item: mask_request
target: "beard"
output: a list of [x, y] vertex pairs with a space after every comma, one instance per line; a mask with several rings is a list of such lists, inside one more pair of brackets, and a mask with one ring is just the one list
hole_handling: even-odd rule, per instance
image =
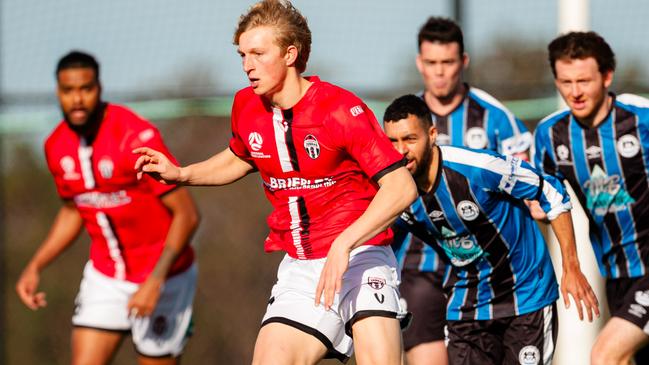
[[73, 130], [73, 131], [89, 140], [89, 144], [96, 134], [103, 118], [105, 108], [107, 104], [100, 102], [95, 109], [90, 112], [87, 119], [84, 123], [79, 125], [71, 123], [69, 119], [67, 114], [64, 113], [64, 119], [69, 128]]
[[427, 178], [427, 176], [430, 170], [432, 157], [432, 147], [428, 146], [424, 151], [424, 153], [412, 175], [415, 181], [419, 181], [423, 178]]

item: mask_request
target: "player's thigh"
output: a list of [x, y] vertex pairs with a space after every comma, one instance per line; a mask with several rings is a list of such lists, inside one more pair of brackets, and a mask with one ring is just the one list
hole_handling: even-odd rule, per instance
[[551, 364], [555, 348], [558, 331], [558, 320], [556, 304], [554, 303], [534, 312], [529, 313], [517, 316], [511, 319], [504, 333], [503, 339], [503, 343], [505, 350], [505, 357], [502, 364]]
[[436, 341], [421, 343], [409, 349], [406, 354], [407, 365], [448, 365], [448, 358], [446, 346], [444, 340], [438, 340]]
[[449, 363], [456, 365], [471, 365], [475, 364], [486, 365], [498, 365], [502, 364], [504, 357], [503, 337], [501, 320], [489, 320], [487, 321], [451, 321], [447, 322], [447, 329], [448, 333], [447, 342], [447, 350]]
[[[610, 279], [606, 281], [607, 300], [611, 314], [611, 319], [600, 333], [591, 352], [591, 360], [596, 363], [627, 361], [637, 351], [646, 345], [649, 337], [649, 276], [634, 278], [628, 278]], [[641, 359], [645, 355], [644, 351], [638, 354], [643, 363], [647, 360]]]
[[293, 326], [277, 322], [273, 322], [264, 325], [259, 332], [255, 345], [253, 359], [253, 365], [279, 364], [292, 365], [315, 364], [327, 354], [327, 348], [321, 340], [310, 334]]
[[402, 281], [399, 288], [402, 300], [405, 304], [405, 309], [412, 314], [412, 320], [409, 327], [404, 330], [403, 334], [404, 348], [406, 352], [420, 345], [441, 342], [445, 339], [444, 328], [446, 324], [446, 299], [443, 292], [442, 285], [442, 280], [433, 273], [427, 272], [404, 271], [402, 274]]
[[352, 327], [355, 357], [358, 365], [373, 364], [400, 364], [402, 352], [401, 329], [399, 322], [396, 318], [377, 316], [369, 316], [355, 322]]
[[186, 270], [168, 279], [165, 284], [155, 309], [149, 317], [132, 318], [132, 338], [137, 352], [144, 357], [157, 358], [173, 358], [179, 356], [182, 352], [193, 331], [192, 315], [193, 300], [196, 286], [197, 268], [195, 264]]
[[339, 295], [335, 296], [332, 310], [326, 310], [323, 305], [315, 306], [315, 291], [325, 259], [311, 260], [300, 260], [291, 258], [287, 255], [278, 268], [278, 279], [272, 290], [262, 322], [262, 328], [272, 324], [281, 324], [302, 332], [320, 342], [327, 350], [324, 358], [335, 358], [345, 362], [353, 352], [353, 347], [351, 338], [345, 334], [345, 323], [337, 311], [339, 304]]
[[649, 336], [639, 327], [635, 324], [625, 319], [617, 317], [612, 317], [604, 327], [598, 336], [591, 352], [591, 362], [594, 364], [610, 364], [627, 362], [633, 355], [638, 350], [649, 343]]
[[110, 331], [106, 330], [82, 327], [74, 327], [72, 331], [71, 341], [72, 353], [72, 365], [103, 365], [109, 363], [119, 346], [126, 332], [122, 331]]

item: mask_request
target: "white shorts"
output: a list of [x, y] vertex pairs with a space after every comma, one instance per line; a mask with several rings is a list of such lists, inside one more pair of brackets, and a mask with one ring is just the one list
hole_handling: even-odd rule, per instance
[[75, 300], [75, 308], [71, 323], [76, 327], [84, 327], [111, 331], [126, 332], [130, 331], [137, 352], [144, 356], [153, 357], [176, 356], [180, 355], [192, 331], [192, 306], [196, 287], [197, 269], [195, 264], [185, 271], [170, 278], [166, 281], [155, 310], [150, 317], [132, 317], [127, 311], [127, 305], [130, 298], [139, 288], [138, 284], [109, 277], [97, 271], [90, 261], [85, 266], [79, 292]]
[[267, 310], [262, 322], [262, 326], [271, 323], [282, 323], [296, 328], [314, 336], [328, 348], [327, 357], [345, 361], [353, 354], [353, 342], [351, 336], [351, 327], [357, 320], [372, 316], [381, 316], [395, 318], [406, 323], [408, 317], [399, 300], [398, 286], [400, 281], [395, 257], [390, 246], [362, 246], [352, 251], [348, 269], [344, 275], [342, 289], [335, 297], [331, 310], [325, 310], [324, 305], [315, 306], [315, 292], [326, 258], [311, 260], [298, 260], [286, 255], [278, 268], [278, 281], [273, 287]]

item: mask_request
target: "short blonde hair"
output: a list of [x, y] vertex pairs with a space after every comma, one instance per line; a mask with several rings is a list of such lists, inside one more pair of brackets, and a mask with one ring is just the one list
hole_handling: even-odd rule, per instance
[[305, 17], [287, 0], [263, 0], [250, 7], [247, 13], [241, 15], [238, 25], [234, 34], [233, 41], [234, 45], [239, 45], [239, 40], [242, 33], [253, 28], [261, 26], [266, 26], [273, 27], [276, 32], [276, 44], [285, 51], [286, 48], [292, 45], [296, 47], [298, 51], [298, 55], [295, 64], [297, 70], [301, 73], [305, 71], [310, 52], [312, 36]]

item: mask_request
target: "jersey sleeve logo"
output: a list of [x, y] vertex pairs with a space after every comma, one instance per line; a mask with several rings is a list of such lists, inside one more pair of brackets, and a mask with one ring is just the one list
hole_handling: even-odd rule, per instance
[[71, 156], [65, 156], [61, 158], [60, 163], [61, 168], [64, 172], [63, 177], [64, 180], [76, 180], [80, 179], [80, 174], [75, 171], [76, 167], [76, 164], [74, 160]]
[[365, 113], [364, 112], [363, 108], [359, 105], [358, 105], [351, 108], [350, 109], [350, 113], [355, 117], [363, 113]]
[[314, 136], [310, 134], [305, 137], [304, 142], [304, 147], [307, 154], [311, 159], [316, 159], [319, 157], [320, 153], [320, 147], [318, 141], [315, 136]]
[[145, 143], [152, 139], [153, 138], [155, 134], [153, 130], [154, 129], [149, 128], [140, 132], [138, 135], [139, 140], [143, 143]]
[[259, 133], [255, 132], [251, 132], [248, 137], [248, 140], [250, 147], [253, 151], [258, 151], [262, 148], [263, 140], [262, 136]]

